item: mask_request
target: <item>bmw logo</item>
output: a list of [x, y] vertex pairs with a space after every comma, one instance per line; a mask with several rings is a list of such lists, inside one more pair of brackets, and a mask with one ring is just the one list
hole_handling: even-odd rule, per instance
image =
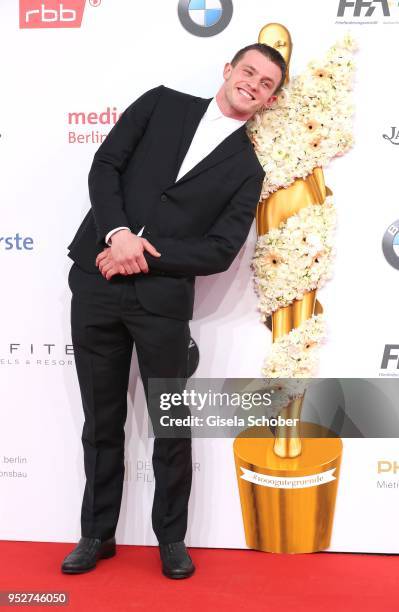
[[388, 227], [384, 235], [382, 243], [382, 247], [384, 255], [388, 263], [394, 268], [399, 270], [399, 219]]
[[179, 0], [178, 7], [178, 14], [180, 21], [185, 29], [192, 34], [201, 37], [209, 37], [220, 33], [227, 27], [231, 20], [233, 13], [233, 7], [232, 0]]

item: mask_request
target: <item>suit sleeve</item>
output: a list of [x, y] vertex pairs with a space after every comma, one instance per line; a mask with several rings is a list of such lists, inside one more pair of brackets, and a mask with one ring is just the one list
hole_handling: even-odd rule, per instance
[[146, 92], [128, 107], [124, 111], [103, 142], [95, 153], [88, 177], [89, 195], [95, 223], [98, 243], [105, 245], [105, 236], [114, 228], [124, 226], [129, 227], [129, 221], [125, 213], [123, 197], [120, 181], [120, 176], [127, 164], [144, 133], [150, 117], [160, 96], [163, 86], [161, 85]]
[[149, 241], [154, 245], [161, 254], [160, 258], [153, 256], [145, 250], [144, 255], [150, 269], [177, 275], [209, 275], [222, 272], [228, 269], [246, 240], [255, 215], [261, 192], [264, 177], [264, 173], [247, 178], [236, 193], [208, 232], [203, 237], [178, 239], [162, 237], [149, 237]]

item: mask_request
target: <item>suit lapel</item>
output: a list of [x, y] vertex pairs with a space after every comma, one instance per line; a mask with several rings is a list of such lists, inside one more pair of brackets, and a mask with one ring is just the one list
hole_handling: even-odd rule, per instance
[[[247, 146], [249, 141], [246, 131], [246, 126], [245, 124], [232, 133], [188, 172], [173, 184], [178, 184], [191, 178], [203, 171], [236, 153]], [[175, 174], [176, 177], [194, 136], [200, 121], [209, 105], [212, 99], [195, 98], [188, 106], [184, 121], [182, 135], [179, 147], [179, 151]]]

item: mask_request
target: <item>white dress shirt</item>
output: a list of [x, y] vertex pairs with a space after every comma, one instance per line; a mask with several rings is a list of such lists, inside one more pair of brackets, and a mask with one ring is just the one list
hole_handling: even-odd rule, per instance
[[[215, 96], [209, 104], [205, 113], [201, 119], [181, 166], [176, 181], [186, 174], [233, 132], [244, 124], [247, 120], [239, 120], [228, 117], [222, 113], [217, 102]], [[106, 243], [110, 246], [110, 238], [116, 232], [122, 229], [131, 229], [126, 227], [117, 227], [110, 231], [106, 236]], [[144, 225], [137, 235], [140, 236], [144, 229]]]

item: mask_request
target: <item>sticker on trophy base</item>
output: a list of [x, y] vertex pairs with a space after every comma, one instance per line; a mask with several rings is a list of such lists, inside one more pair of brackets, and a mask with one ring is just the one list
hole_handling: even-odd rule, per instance
[[334, 475], [336, 468], [322, 472], [317, 474], [299, 477], [276, 477], [254, 472], [245, 468], [241, 467], [243, 474], [241, 478], [248, 481], [262, 486], [281, 489], [300, 489], [317, 486], [337, 480]]

